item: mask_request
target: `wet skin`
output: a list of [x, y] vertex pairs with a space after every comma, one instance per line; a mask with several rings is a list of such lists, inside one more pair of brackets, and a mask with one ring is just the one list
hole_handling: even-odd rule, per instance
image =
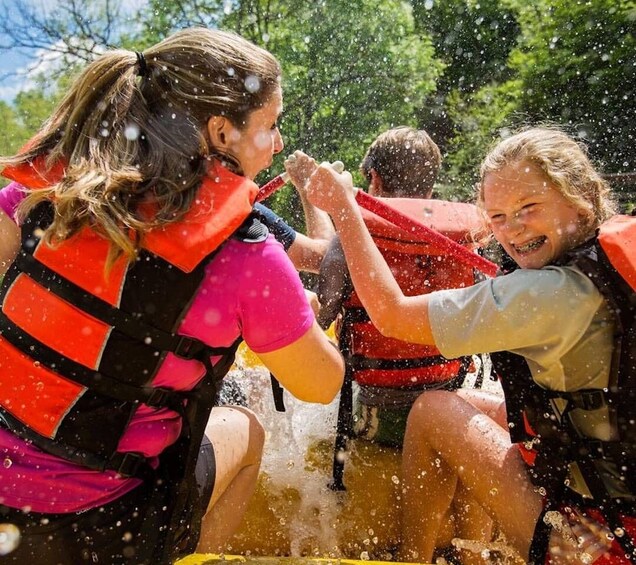
[[518, 265], [523, 268], [538, 269], [554, 261], [564, 252], [576, 245], [581, 238], [582, 211], [563, 196], [538, 165], [528, 161], [522, 161], [508, 165], [497, 171], [486, 174], [483, 181], [484, 207], [495, 237]]
[[285, 147], [278, 126], [278, 122], [283, 108], [282, 91], [278, 87], [263, 106], [250, 114], [246, 124], [241, 130], [228, 122], [225, 138], [228, 152], [236, 158], [241, 165], [244, 176], [252, 180], [263, 170], [269, 167], [272, 163], [273, 155], [280, 153]]

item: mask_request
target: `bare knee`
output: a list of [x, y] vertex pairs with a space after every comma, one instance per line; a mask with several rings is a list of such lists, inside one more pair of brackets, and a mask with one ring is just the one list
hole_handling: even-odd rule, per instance
[[243, 467], [254, 464], [259, 464], [262, 456], [265, 439], [265, 431], [256, 414], [247, 408], [238, 406], [224, 406], [214, 410], [206, 428], [206, 434], [212, 441], [215, 451], [219, 456]]
[[260, 463], [262, 457], [265, 440], [265, 431], [263, 426], [255, 413], [249, 409], [244, 407], [231, 407], [233, 409], [244, 413], [248, 420], [249, 431], [248, 434], [249, 440], [244, 463], [247, 465], [256, 463]]
[[417, 398], [409, 412], [408, 421], [408, 426], [417, 426], [419, 429], [423, 426], [435, 424], [439, 421], [439, 417], [440, 413], [447, 412], [452, 401], [455, 396], [455, 392], [443, 391], [426, 391]]

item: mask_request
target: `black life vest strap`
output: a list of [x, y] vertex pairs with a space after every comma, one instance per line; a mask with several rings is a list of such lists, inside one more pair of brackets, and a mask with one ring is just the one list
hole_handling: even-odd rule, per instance
[[4, 427], [19, 437], [27, 441], [32, 441], [41, 449], [50, 454], [83, 466], [96, 471], [103, 472], [107, 470], [114, 471], [124, 477], [133, 477], [145, 480], [154, 476], [155, 471], [148, 462], [145, 456], [139, 453], [131, 452], [116, 452], [109, 457], [104, 457], [92, 452], [73, 447], [67, 444], [38, 435], [34, 438], [35, 432], [0, 406], [0, 427]]
[[395, 359], [390, 359], [372, 358], [357, 354], [349, 356], [347, 361], [354, 370], [408, 370], [447, 364], [452, 361], [440, 355], [426, 357]]
[[529, 551], [529, 556], [528, 565], [544, 565], [549, 547], [549, 541], [552, 529], [552, 526], [544, 520], [547, 513], [553, 509], [552, 502], [549, 498], [542, 510], [535, 525]]
[[347, 309], [342, 319], [342, 324], [339, 341], [339, 347], [345, 360], [345, 373], [339, 399], [337, 420], [332, 467], [332, 479], [327, 486], [334, 491], [346, 491], [346, 487], [343, 481], [346, 449], [348, 441], [352, 435], [353, 429], [352, 417], [353, 409], [353, 386], [354, 374], [351, 366], [347, 361], [351, 354], [350, 347], [350, 336], [353, 324], [356, 317], [356, 311], [362, 311], [369, 318], [364, 309]]
[[59, 353], [33, 337], [14, 324], [0, 310], [0, 335], [20, 351], [36, 359], [47, 368], [95, 392], [119, 401], [130, 402], [140, 402], [152, 407], [167, 407], [181, 414], [183, 401], [189, 397], [190, 393], [186, 391], [176, 391], [164, 388], [148, 386], [135, 386], [113, 378], [105, 374], [88, 368]]
[[349, 365], [345, 365], [345, 372], [343, 384], [341, 388], [339, 401], [332, 467], [332, 480], [328, 483], [328, 487], [334, 491], [345, 491], [347, 490], [343, 480], [344, 474], [345, 459], [348, 440], [352, 437], [353, 431], [352, 419], [353, 407], [353, 370]]
[[113, 306], [96, 296], [91, 294], [37, 260], [33, 255], [21, 251], [16, 258], [15, 263], [19, 269], [39, 284], [59, 297], [76, 306], [90, 315], [111, 326], [132, 339], [150, 346], [161, 351], [168, 351], [184, 359], [193, 359], [205, 350], [211, 355], [219, 355], [225, 353], [225, 348], [212, 348], [196, 338], [165, 332]]
[[[187, 495], [197, 494], [197, 489], [191, 489], [191, 481], [194, 476], [200, 448], [210, 414], [217, 400], [220, 383], [229, 370], [233, 362], [235, 353], [243, 339], [239, 338], [227, 349], [229, 353], [214, 365], [208, 356], [201, 360], [206, 368], [206, 375], [195, 388], [191, 399], [186, 406], [181, 434], [176, 442], [162, 453], [160, 469], [162, 480], [168, 481], [168, 487], [171, 491], [168, 504], [172, 507], [166, 511], [166, 535], [161, 537], [155, 551], [155, 557], [159, 559], [174, 552], [186, 530], [200, 527], [199, 520], [189, 524], [184, 521], [184, 511], [187, 504], [193, 504], [192, 498]], [[189, 537], [191, 545], [185, 548], [178, 548], [185, 553], [193, 553], [198, 536], [197, 530]]]
[[284, 402], [284, 389], [276, 377], [270, 371], [270, 379], [275, 408], [277, 412], [285, 412], [286, 410]]

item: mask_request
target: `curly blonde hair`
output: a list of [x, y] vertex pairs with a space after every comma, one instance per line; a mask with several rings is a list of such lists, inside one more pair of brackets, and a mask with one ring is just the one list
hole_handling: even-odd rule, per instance
[[[24, 151], [13, 157], [0, 159], [0, 165], [29, 165], [40, 157], [49, 166], [62, 162], [66, 166], [63, 178], [51, 187], [31, 192], [20, 207], [19, 214], [22, 218], [42, 200], [51, 201], [55, 208], [54, 220], [45, 233], [45, 240], [51, 243], [67, 239], [87, 225], [95, 229], [111, 241], [111, 260], [123, 254], [130, 258], [135, 256], [144, 233], [151, 228], [178, 220], [192, 204], [211, 157], [222, 157], [207, 139], [207, 122], [211, 116], [225, 116], [238, 128], [244, 127], [251, 112], [263, 106], [280, 85], [281, 67], [272, 54], [235, 34], [203, 28], [190, 28], [178, 32], [139, 54], [132, 51], [114, 50], [107, 52], [86, 67], [53, 113]], [[149, 201], [157, 205], [153, 218], [143, 216], [139, 204]]]
[[508, 165], [526, 160], [538, 165], [552, 184], [558, 189], [565, 198], [581, 211], [586, 220], [584, 229], [591, 231], [617, 212], [617, 207], [611, 196], [609, 185], [595, 168], [589, 158], [586, 147], [573, 139], [555, 126], [526, 127], [496, 144], [483, 160], [480, 170], [480, 181], [477, 186], [477, 202], [483, 209], [483, 182], [486, 175], [499, 170]]

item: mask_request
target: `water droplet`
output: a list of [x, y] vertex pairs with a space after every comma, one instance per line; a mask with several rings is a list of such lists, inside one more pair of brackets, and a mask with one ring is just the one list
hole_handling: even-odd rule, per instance
[[130, 141], [134, 141], [138, 139], [140, 132], [139, 127], [135, 124], [130, 124], [128, 125], [127, 125], [124, 131], [124, 135], [126, 139]]
[[14, 524], [8, 523], [0, 523], [0, 555], [7, 555], [16, 549], [20, 541], [20, 530]]
[[5, 458], [3, 461], [3, 467], [7, 469], [9, 469], [12, 465], [12, 461], [9, 457], [5, 457]]
[[254, 93], [260, 90], [261, 85], [260, 84], [260, 79], [256, 76], [250, 75], [246, 77], [244, 82], [246, 90], [251, 93]]

